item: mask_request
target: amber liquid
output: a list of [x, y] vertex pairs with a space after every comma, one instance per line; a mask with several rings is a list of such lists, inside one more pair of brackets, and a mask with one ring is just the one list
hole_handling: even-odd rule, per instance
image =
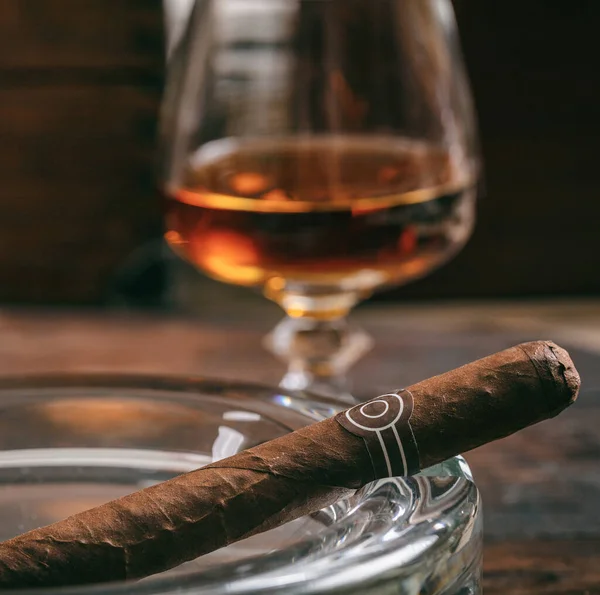
[[174, 249], [211, 276], [230, 283], [254, 285], [296, 282], [307, 286], [342, 287], [346, 290], [368, 291], [387, 283], [402, 283], [426, 273], [456, 252], [469, 236], [473, 218], [473, 183], [466, 171], [453, 161], [447, 152], [419, 143], [403, 140], [324, 137], [305, 141], [257, 141], [247, 144], [224, 141], [207, 145], [191, 158], [181, 184], [167, 189], [167, 239]]

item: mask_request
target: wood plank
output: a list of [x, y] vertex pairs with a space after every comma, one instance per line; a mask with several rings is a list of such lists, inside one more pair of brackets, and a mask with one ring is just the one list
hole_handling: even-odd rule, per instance
[[600, 566], [599, 562], [600, 538], [587, 540], [558, 540], [510, 541], [486, 546], [484, 558], [484, 574], [483, 587], [485, 595], [590, 595], [600, 593]]
[[156, 152], [156, 122], [160, 90], [154, 87], [142, 88], [130, 85], [108, 87], [74, 86], [67, 88], [48, 87], [0, 90], [0, 100], [3, 116], [0, 120], [0, 167], [4, 184], [0, 191], [11, 194], [17, 189], [25, 194], [44, 187], [53, 187], [55, 192], [60, 184], [72, 185], [79, 184], [80, 188], [114, 184], [114, 180], [140, 178], [139, 167], [147, 169]]
[[74, 301], [88, 303], [103, 299], [119, 267], [138, 246], [160, 234], [161, 219], [155, 184], [156, 125], [160, 90], [156, 87], [76, 85], [64, 88], [43, 86], [0, 90], [0, 104], [4, 107], [0, 122], [0, 173], [3, 183], [0, 187], [0, 300], [54, 302]]
[[71, 0], [0, 0], [0, 71], [83, 68], [88, 69], [132, 68], [155, 70], [160, 67], [163, 59], [162, 45], [163, 41], [162, 8], [161, 0]]
[[156, 127], [164, 64], [162, 0], [0, 0], [0, 177], [3, 182], [0, 188], [0, 300], [31, 302], [97, 302], [103, 300], [119, 267], [138, 246], [160, 234], [160, 215], [154, 184]]

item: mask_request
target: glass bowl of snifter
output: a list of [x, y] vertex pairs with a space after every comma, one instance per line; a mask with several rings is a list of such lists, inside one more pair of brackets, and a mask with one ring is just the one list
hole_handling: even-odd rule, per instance
[[164, 197], [165, 238], [172, 250], [202, 272], [222, 282], [258, 289], [281, 307], [285, 317], [265, 340], [265, 346], [289, 367], [280, 385], [287, 390], [304, 390], [352, 401], [345, 373], [372, 345], [367, 333], [348, 325], [347, 318], [354, 306], [383, 288], [402, 285], [427, 275], [456, 255], [470, 238], [474, 225], [480, 162], [474, 113], [450, 0], [195, 0], [186, 31], [170, 54], [160, 139], [159, 184]]

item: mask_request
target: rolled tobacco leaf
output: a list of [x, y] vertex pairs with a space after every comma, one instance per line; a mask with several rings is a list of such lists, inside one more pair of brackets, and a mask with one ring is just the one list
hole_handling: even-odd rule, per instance
[[275, 527], [330, 504], [343, 495], [378, 478], [410, 474], [558, 414], [576, 400], [580, 379], [567, 352], [549, 341], [523, 344], [352, 408], [333, 417], [186, 474], [20, 536], [0, 544], [0, 588], [48, 587], [136, 579], [160, 572], [244, 538]]

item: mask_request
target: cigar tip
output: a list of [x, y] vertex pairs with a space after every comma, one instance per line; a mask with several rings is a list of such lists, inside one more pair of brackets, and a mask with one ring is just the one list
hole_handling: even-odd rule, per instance
[[557, 361], [560, 365], [559, 373], [561, 373], [564, 379], [565, 384], [570, 393], [570, 400], [569, 405], [577, 399], [581, 384], [580, 376], [568, 352], [568, 351], [551, 341], [545, 341], [547, 347], [554, 355]]
[[560, 388], [558, 396], [561, 400], [561, 409], [570, 406], [577, 398], [581, 383], [579, 374], [569, 354], [566, 350], [550, 340], [526, 343], [521, 345], [533, 362], [538, 364], [544, 361], [549, 373], [556, 382], [556, 386]]

